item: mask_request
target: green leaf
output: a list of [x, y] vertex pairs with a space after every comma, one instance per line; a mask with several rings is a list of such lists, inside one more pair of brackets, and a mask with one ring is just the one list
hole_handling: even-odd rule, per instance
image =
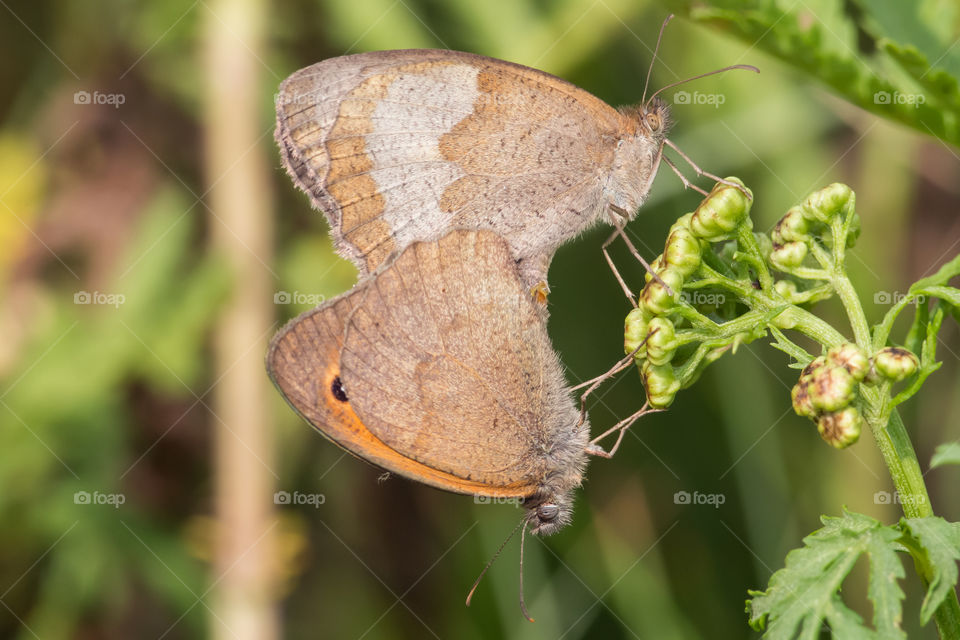
[[[785, 11], [783, 3], [776, 0], [757, 0], [747, 9], [731, 0], [708, 0], [694, 3], [689, 0], [673, 0], [670, 5], [693, 20], [709, 24], [806, 72], [852, 103], [880, 116], [903, 123], [922, 133], [956, 144], [960, 143], [960, 91], [957, 80], [960, 70], [957, 57], [949, 49], [956, 36], [951, 30], [953, 22], [939, 10], [937, 2], [903, 2], [899, 0], [862, 0], [858, 3], [844, 3], [834, 0], [795, 4]], [[844, 11], [848, 4], [855, 4], [856, 10]]]
[[[884, 525], [870, 517], [845, 510], [842, 517], [822, 517], [825, 527], [804, 538], [805, 546], [788, 553], [785, 567], [774, 573], [765, 592], [750, 592], [754, 597], [748, 601], [749, 622], [755, 630], [766, 630], [765, 638], [788, 640], [795, 637], [814, 639], [818, 637], [823, 623], [827, 622], [840, 638], [906, 638], [901, 626], [903, 593], [897, 581], [904, 576], [904, 569], [894, 549], [895, 541], [902, 536], [900, 530]], [[866, 626], [857, 614], [847, 608], [839, 598], [840, 587], [859, 557], [865, 553], [869, 556], [870, 574], [868, 596], [873, 604], [875, 633]]]
[[[915, 310], [914, 319], [908, 332], [904, 342], [904, 346], [913, 353], [919, 353], [922, 348], [923, 342], [926, 337], [929, 320], [929, 307], [925, 304], [917, 304]], [[881, 348], [886, 345], [886, 336], [884, 338], [883, 344], [876, 348]]]
[[960, 254], [944, 265], [934, 274], [916, 281], [910, 288], [911, 293], [916, 289], [940, 285], [946, 285], [950, 279], [960, 274]]
[[770, 343], [772, 347], [781, 351], [790, 356], [794, 360], [788, 366], [794, 369], [802, 369], [808, 365], [814, 358], [813, 356], [787, 338], [780, 329], [774, 326], [770, 326], [769, 329], [775, 340]]
[[[947, 286], [928, 286], [915, 289], [915, 293], [922, 295], [940, 299], [955, 307], [960, 306], [960, 290]], [[914, 292], [914, 287], [911, 287], [911, 292]]]
[[952, 591], [958, 580], [957, 562], [960, 558], [960, 523], [952, 523], [938, 517], [901, 519], [901, 525], [907, 538], [903, 542], [913, 555], [921, 554], [921, 558], [932, 568], [932, 575], [928, 577], [929, 586], [921, 608], [921, 623], [926, 624], [943, 601]]
[[926, 335], [922, 344], [920, 358], [920, 367], [908, 387], [896, 395], [891, 401], [891, 406], [894, 407], [904, 402], [916, 394], [930, 375], [941, 367], [942, 363], [936, 361], [936, 354], [937, 338], [943, 319], [945, 306], [943, 302], [938, 302], [926, 326]]
[[930, 462], [930, 469], [946, 465], [960, 465], [960, 441], [955, 442], [945, 443], [938, 446]]

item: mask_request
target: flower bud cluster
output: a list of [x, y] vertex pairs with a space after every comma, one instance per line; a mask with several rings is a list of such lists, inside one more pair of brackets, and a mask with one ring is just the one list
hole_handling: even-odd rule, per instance
[[915, 355], [905, 349], [890, 347], [879, 350], [872, 358], [868, 358], [860, 348], [852, 343], [845, 343], [830, 350], [826, 355], [816, 358], [804, 368], [797, 383], [791, 391], [792, 405], [798, 415], [809, 417], [816, 422], [819, 433], [826, 442], [837, 448], [844, 448], [856, 442], [860, 434], [862, 420], [859, 409], [854, 405], [859, 383], [872, 384], [884, 380], [893, 382], [902, 380], [915, 372], [919, 363]]
[[[718, 183], [708, 198], [704, 200], [695, 212], [682, 216], [670, 228], [663, 253], [650, 264], [653, 275], [647, 274], [645, 286], [639, 297], [638, 307], [630, 312], [626, 318], [624, 347], [627, 354], [634, 353], [647, 391], [648, 400], [654, 408], [664, 408], [670, 405], [681, 385], [671, 364], [679, 346], [674, 320], [670, 317], [680, 299], [680, 294], [685, 284], [700, 268], [704, 251], [709, 249], [709, 244], [726, 240], [734, 236], [739, 225], [751, 223], [748, 215], [751, 202], [745, 191], [730, 185]], [[743, 187], [739, 180], [730, 179]]]
[[[773, 246], [769, 256], [769, 262], [777, 270], [789, 273], [801, 266], [810, 251], [815, 236], [821, 236], [828, 244], [832, 243], [832, 222], [839, 216], [847, 216], [852, 210], [855, 195], [847, 185], [834, 183], [808, 196], [803, 203], [790, 209], [778, 222], [771, 234]], [[852, 246], [859, 232], [859, 219], [854, 215], [843, 242], [848, 246]]]

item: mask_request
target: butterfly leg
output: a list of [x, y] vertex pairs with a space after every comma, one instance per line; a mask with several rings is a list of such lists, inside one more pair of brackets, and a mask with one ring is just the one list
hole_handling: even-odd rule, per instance
[[668, 165], [675, 174], [679, 177], [685, 188], [692, 189], [706, 197], [710, 194], [701, 188], [690, 182], [669, 158], [665, 157], [662, 157], [662, 161]]
[[[742, 185], [719, 177], [702, 169], [694, 162], [673, 143], [669, 139], [665, 139], [664, 143], [676, 152], [694, 170], [697, 175], [706, 177], [723, 184], [734, 187], [744, 193], [748, 199], [752, 199], [752, 195], [748, 193]], [[690, 185], [671, 161], [664, 159], [667, 163], [681, 179], [686, 187]], [[698, 191], [706, 195], [708, 195], [700, 189], [693, 187]]]
[[[633, 257], [639, 261], [650, 275], [654, 279], [664, 286], [672, 296], [673, 292], [670, 288], [659, 276], [652, 268], [648, 262], [644, 259], [626, 234], [623, 226], [614, 224], [614, 232], [601, 247], [609, 266], [620, 284], [631, 303], [633, 307], [637, 307], [632, 294], [620, 275], [608, 253], [607, 248], [617, 236], [621, 237], [628, 248]], [[627, 218], [627, 212], [619, 206], [612, 204], [608, 204], [613, 212], [621, 216], [625, 221]]]
[[580, 418], [577, 424], [578, 427], [584, 424], [586, 417], [586, 409], [585, 405], [587, 397], [603, 384], [607, 380], [631, 366], [638, 351], [644, 347], [646, 339], [639, 346], [604, 373], [592, 379], [583, 382], [573, 387], [570, 391], [576, 391], [585, 387], [588, 389], [582, 394], [580, 401], [581, 403]]
[[[628, 428], [634, 424], [639, 418], [650, 413], [655, 413], [663, 410], [651, 408], [648, 403], [645, 403], [642, 408], [630, 416], [619, 422], [589, 443], [586, 448], [586, 453], [609, 459], [613, 457], [617, 451], [621, 443]], [[598, 443], [601, 440], [614, 432], [618, 432], [618, 436], [613, 446], [608, 450], [603, 449]]]
[[620, 285], [625, 295], [630, 302], [632, 307], [636, 307], [636, 303], [634, 295], [625, 282], [615, 265], [608, 251], [608, 247], [622, 232], [622, 227], [616, 225], [616, 230], [607, 239], [602, 246], [602, 251], [606, 261], [615, 278]]

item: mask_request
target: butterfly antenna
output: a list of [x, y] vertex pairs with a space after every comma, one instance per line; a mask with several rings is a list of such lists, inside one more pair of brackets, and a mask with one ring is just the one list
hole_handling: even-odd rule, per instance
[[520, 552], [520, 596], [519, 601], [522, 614], [529, 622], [533, 623], [534, 619], [529, 614], [525, 604], [523, 584], [523, 564], [525, 541], [525, 535], [527, 528], [527, 520], [523, 520], [522, 526]]
[[663, 22], [661, 26], [657, 41], [648, 71], [644, 87], [643, 98], [640, 104], [645, 104], [646, 102], [645, 98], [653, 68], [655, 63], [665, 29], [669, 21], [673, 19], [674, 15], [670, 14]]
[[755, 66], [743, 64], [736, 64], [697, 75], [686, 79], [671, 83], [661, 88], [654, 93], [647, 102], [643, 102], [640, 104], [646, 104], [651, 101], [660, 93], [670, 88], [695, 80], [736, 69], [749, 70], [760, 74], [760, 70]]
[[[509, 534], [483, 569], [470, 590], [465, 602], [466, 606], [470, 606], [474, 593], [482, 579], [491, 566], [501, 553], [506, 545], [521, 527], [525, 525], [526, 520], [524, 520]], [[522, 544], [521, 546], [521, 558], [522, 556]]]

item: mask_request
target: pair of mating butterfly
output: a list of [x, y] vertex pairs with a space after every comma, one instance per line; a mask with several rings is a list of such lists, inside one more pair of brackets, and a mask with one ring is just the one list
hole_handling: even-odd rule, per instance
[[589, 439], [589, 425], [573, 400], [546, 331], [546, 274], [555, 249], [605, 217], [617, 227], [634, 215], [647, 194], [661, 160], [668, 122], [668, 108], [657, 98], [619, 111], [578, 87], [538, 70], [476, 55], [440, 50], [379, 51], [331, 59], [297, 71], [282, 84], [278, 99], [277, 138], [288, 173], [328, 217], [337, 250], [355, 263], [362, 277], [353, 290], [294, 319], [273, 338], [266, 361], [270, 375], [291, 406], [326, 437], [353, 454], [393, 472], [440, 489], [479, 496], [521, 499], [527, 511], [521, 525], [540, 535], [551, 534], [570, 522], [573, 490], [581, 484], [588, 454], [611, 455]]

